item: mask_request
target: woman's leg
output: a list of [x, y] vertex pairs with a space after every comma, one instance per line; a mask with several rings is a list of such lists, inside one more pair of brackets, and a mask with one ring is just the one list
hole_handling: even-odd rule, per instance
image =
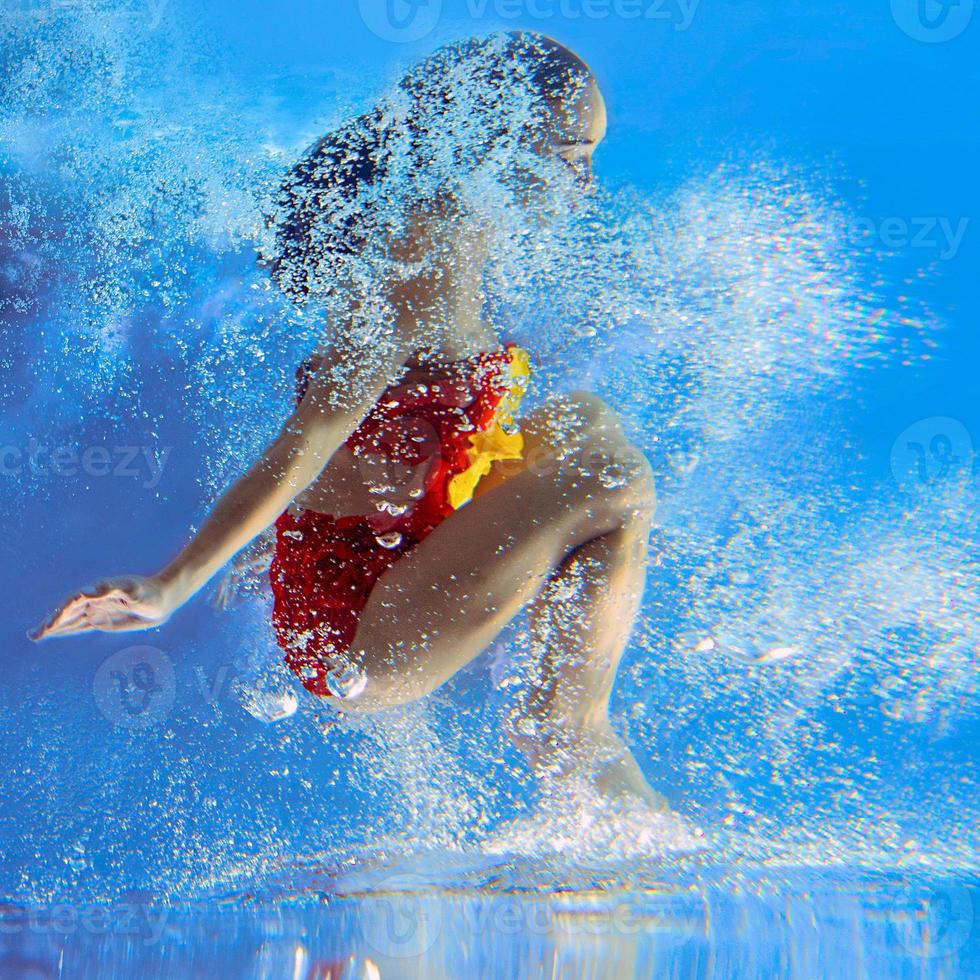
[[524, 420], [527, 452], [525, 466], [448, 517], [418, 545], [379, 578], [362, 613], [348, 657], [367, 674], [367, 687], [359, 698], [337, 704], [351, 710], [370, 710], [419, 698], [433, 691], [482, 651], [527, 602], [534, 597], [566, 557], [578, 546], [622, 527], [652, 496], [652, 477], [646, 458], [624, 438], [615, 416], [592, 396], [572, 396], [567, 402], [578, 428], [563, 425], [560, 439], [554, 436], [550, 409]]
[[[654, 498], [653, 479], [646, 457], [627, 440], [613, 413], [592, 395], [576, 395], [531, 415], [523, 424], [526, 446], [525, 465], [515, 473], [496, 479], [380, 578], [360, 618], [350, 657], [367, 676], [367, 688], [356, 699], [333, 701], [342, 711], [368, 711], [413, 700], [434, 690], [487, 647], [504, 626], [547, 585], [559, 589], [562, 578], [588, 566], [591, 578], [581, 622], [556, 633], [552, 653], [541, 662], [545, 690], [529, 709], [546, 725], [568, 724], [589, 735], [588, 746], [611, 748], [636, 766], [607, 724], [606, 705], [620, 655], [627, 639], [642, 588], [643, 564]], [[579, 665], [562, 664], [562, 643], [577, 644]], [[544, 597], [535, 606], [538, 619], [542, 613]]]
[[664, 799], [652, 791], [630, 751], [613, 730], [608, 715], [608, 704], [619, 663], [629, 639], [642, 597], [653, 508], [641, 511], [619, 528], [580, 546], [563, 561], [529, 608], [529, 665], [519, 693], [519, 704], [512, 717], [512, 738], [541, 774], [547, 776], [561, 793], [565, 779], [585, 779], [607, 797], [639, 797], [652, 806], [667, 806]]

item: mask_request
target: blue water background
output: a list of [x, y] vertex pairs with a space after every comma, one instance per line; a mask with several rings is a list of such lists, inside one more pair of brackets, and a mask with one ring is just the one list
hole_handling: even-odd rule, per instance
[[[184, 408], [221, 390], [186, 393], [199, 381], [172, 355], [134, 329], [126, 368], [139, 378], [140, 411], [98, 413], [80, 391], [47, 384], [60, 360], [76, 357], [63, 317], [43, 305], [3, 321], [2, 443], [22, 447], [31, 435], [48, 444], [173, 447], [159, 485], [147, 486], [146, 476], [1, 478], [5, 555], [0, 604], [4, 685], [0, 689], [0, 744], [8, 761], [0, 785], [0, 897], [42, 905], [67, 895], [104, 899], [127, 894], [189, 894], [256, 876], [256, 855], [280, 862], [324, 850], [357, 853], [403, 835], [450, 845], [486, 818], [490, 824], [519, 815], [534, 790], [516, 755], [496, 732], [506, 709], [501, 698], [484, 698], [490, 667], [479, 663], [464, 673], [416, 731], [424, 746], [447, 745], [449, 754], [422, 778], [422, 807], [411, 802], [412, 778], [365, 775], [377, 747], [368, 732], [340, 732], [325, 741], [306, 710], [276, 728], [259, 725], [237, 705], [232, 680], [271, 647], [257, 606], [235, 622], [198, 599], [161, 630], [132, 640], [161, 650], [174, 666], [175, 702], [164, 724], [137, 733], [108, 724], [91, 694], [99, 665], [130, 642], [101, 634], [35, 648], [23, 635], [67, 590], [104, 573], [153, 570], [171, 555], [206, 509], [210, 471], [196, 448], [205, 420], [235, 436], [237, 423], [272, 434], [288, 403], [288, 368], [302, 352], [302, 336], [283, 343], [258, 364], [267, 416], [243, 421]], [[298, 150], [349, 103], [363, 105], [406, 65], [442, 40], [502, 26], [544, 30], [571, 45], [593, 66], [607, 95], [611, 128], [595, 162], [601, 180], [657, 194], [729, 161], [775, 160], [817, 180], [839, 207], [878, 226], [889, 218], [968, 220], [961, 246], [948, 258], [937, 247], [876, 243], [868, 252], [868, 281], [888, 310], [927, 310], [936, 347], [925, 356], [920, 344], [843, 378], [852, 398], [834, 397], [832, 443], [846, 453], [852, 505], [873, 510], [884, 501], [899, 516], [906, 504], [891, 468], [891, 453], [898, 434], [921, 419], [957, 419], [980, 445], [977, 177], [980, 160], [980, 16], [956, 38], [930, 45], [901, 30], [886, 3], [754, 3], [702, 0], [687, 31], [661, 20], [473, 17], [463, 2], [446, 2], [434, 32], [404, 45], [381, 39], [367, 28], [356, 4], [227, 2], [187, 5], [171, 0], [162, 17], [171, 30], [213, 46], [214, 89], [239, 94], [285, 145]], [[808, 756], [797, 759], [792, 784], [767, 789], [763, 774], [747, 790], [762, 816], [789, 824], [813, 806], [833, 839], [834, 818], [867, 835], [868, 850], [854, 859], [915, 869], [912, 852], [928, 852], [932, 871], [951, 853], [968, 866], [973, 843], [962, 830], [976, 824], [976, 747], [979, 729], [975, 686], [965, 691], [942, 733], [882, 719], [871, 696], [836, 731], [863, 717], [852, 744], [858, 797], [844, 809], [822, 813], [828, 785], [808, 785]], [[670, 729], [671, 693], [632, 690], [627, 676], [617, 692], [617, 708], [646, 698], [669, 718], [661, 730], [672, 745], [639, 745], [648, 773], [682, 813], [722, 831], [725, 807], [692, 798], [692, 784], [664, 763], [684, 756], [693, 735]], [[221, 255], [201, 246], [191, 272], [202, 308], [201, 333], [185, 339], [191, 350], [213, 351], [220, 335], [206, 305], [224, 282], [251, 275], [248, 248]], [[977, 545], [967, 518], [955, 551], [966, 575], [976, 573]], [[884, 846], [873, 821], [860, 828], [865, 805], [893, 819], [897, 835]], [[730, 730], [746, 723], [737, 704], [728, 715], [716, 703], [702, 724]], [[916, 802], [934, 784], [941, 784], [949, 809], [923, 810]], [[848, 862], [817, 832], [814, 864]], [[964, 969], [976, 961], [975, 928], [955, 948]], [[456, 762], [480, 736], [486, 739], [475, 770]], [[133, 317], [161, 317], [156, 301]], [[223, 460], [230, 476], [248, 460]], [[920, 960], [924, 976], [938, 961]]]

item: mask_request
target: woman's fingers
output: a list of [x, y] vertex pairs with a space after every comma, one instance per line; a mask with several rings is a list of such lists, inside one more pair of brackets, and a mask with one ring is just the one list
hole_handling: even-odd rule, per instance
[[73, 620], [79, 615], [88, 601], [108, 592], [110, 587], [107, 583], [99, 582], [84, 589], [64, 602], [41, 626], [36, 628], [31, 635], [31, 639], [40, 639]]
[[69, 616], [51, 631], [51, 635], [66, 635], [90, 629], [111, 629], [116, 609], [115, 600], [101, 597], [95, 599], [86, 599], [79, 603], [75, 615]]
[[58, 609], [45, 621], [30, 634], [32, 639], [40, 640], [65, 623], [67, 619], [77, 617], [79, 610], [80, 599], [76, 597], [68, 601]]
[[50, 636], [61, 635], [78, 631], [79, 626], [83, 628], [92, 628], [85, 623], [90, 599], [79, 597], [66, 604], [39, 630], [35, 638], [39, 640]]

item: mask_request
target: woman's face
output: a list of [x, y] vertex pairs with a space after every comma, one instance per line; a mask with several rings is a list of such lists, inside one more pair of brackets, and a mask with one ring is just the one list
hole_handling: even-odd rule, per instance
[[[549, 223], [561, 214], [575, 209], [581, 194], [590, 188], [592, 155], [606, 133], [607, 118], [604, 101], [595, 82], [589, 79], [574, 95], [563, 101], [554, 100], [549, 106], [549, 115], [536, 128], [535, 134], [525, 146], [530, 155], [519, 155], [513, 163], [509, 178], [515, 191], [515, 199], [535, 221]], [[573, 179], [568, 179], [569, 172], [566, 168], [571, 168]]]
[[592, 80], [579, 94], [571, 105], [556, 106], [555, 118], [549, 151], [582, 175], [587, 181], [591, 171], [593, 153], [606, 134], [607, 118], [605, 103], [596, 83]]

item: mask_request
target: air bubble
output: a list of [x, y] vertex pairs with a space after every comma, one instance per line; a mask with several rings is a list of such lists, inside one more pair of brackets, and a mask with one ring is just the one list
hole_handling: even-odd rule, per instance
[[627, 484], [627, 479], [624, 467], [619, 464], [610, 464], [600, 471], [597, 477], [600, 483], [608, 489], [615, 489], [623, 487]]
[[402, 543], [403, 537], [401, 533], [392, 531], [375, 537], [377, 543], [383, 547], [390, 550], [396, 548]]
[[79, 872], [85, 869], [89, 865], [86, 856], [85, 847], [80, 841], [73, 845], [73, 853], [66, 857], [66, 862], [75, 872]]
[[340, 699], [352, 699], [357, 697], [365, 690], [368, 680], [366, 673], [349, 664], [340, 667], [332, 668], [326, 674], [326, 686], [331, 695]]
[[251, 688], [241, 687], [242, 705], [247, 712], [259, 721], [270, 724], [292, 716], [298, 709], [298, 699], [296, 693], [285, 685], [264, 687], [261, 684]]
[[671, 468], [677, 475], [685, 477], [690, 476], [697, 467], [700, 461], [700, 457], [694, 453], [688, 453], [678, 450], [667, 454], [667, 461]]

